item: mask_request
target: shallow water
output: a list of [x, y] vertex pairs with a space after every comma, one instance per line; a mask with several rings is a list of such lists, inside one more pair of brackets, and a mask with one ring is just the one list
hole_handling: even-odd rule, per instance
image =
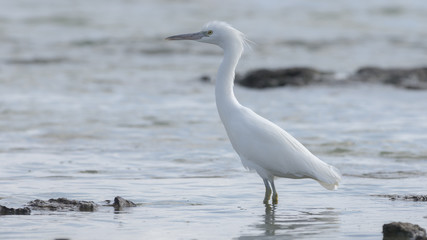
[[31, 200], [64, 197], [101, 203], [118, 195], [142, 205], [119, 212], [104, 207], [95, 213], [33, 211], [31, 216], [0, 216], [0, 239], [52, 239], [61, 237], [75, 239], [249, 239], [263, 237], [270, 239], [323, 239], [381, 238], [382, 224], [394, 221], [407, 221], [427, 227], [425, 203], [389, 200], [372, 195], [379, 194], [425, 194], [427, 175], [427, 92], [403, 90], [387, 86], [369, 85], [316, 86], [298, 88], [281, 88], [261, 91], [236, 87], [236, 95], [242, 103], [286, 129], [323, 160], [339, 168], [343, 174], [343, 184], [338, 191], [328, 192], [311, 180], [277, 179], [280, 203], [275, 206], [263, 206], [264, 187], [260, 178], [242, 167], [231, 147], [216, 112], [212, 84], [199, 81], [201, 75], [214, 75], [221, 57], [220, 51], [214, 47], [195, 43], [162, 41], [167, 35], [195, 31], [208, 20], [219, 19], [228, 21], [246, 33], [256, 44], [244, 55], [238, 71], [243, 72], [254, 67], [277, 67], [305, 65], [345, 74], [364, 65], [389, 66], [419, 66], [427, 61], [426, 30], [422, 23], [427, 21], [427, 4], [423, 1], [373, 1], [367, 3], [324, 1], [272, 1], [264, 4], [253, 1], [235, 1], [230, 3], [235, 11], [218, 10], [215, 3], [199, 1], [89, 1], [19, 1], [3, 2], [0, 20], [0, 85], [0, 205], [21, 207]]

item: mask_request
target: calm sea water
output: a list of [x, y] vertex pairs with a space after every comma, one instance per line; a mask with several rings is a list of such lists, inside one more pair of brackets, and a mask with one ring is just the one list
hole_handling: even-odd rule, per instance
[[31, 200], [63, 197], [100, 203], [119, 195], [141, 205], [121, 212], [105, 207], [96, 212], [54, 212], [34, 211], [28, 216], [0, 216], [0, 239], [256, 239], [260, 238], [273, 239], [380, 239], [383, 224], [393, 221], [407, 221], [427, 227], [425, 203], [390, 200], [373, 196], [377, 194], [425, 194], [427, 175], [427, 92], [403, 90], [387, 86], [367, 85], [319, 86], [257, 90], [236, 87], [236, 95], [242, 103], [286, 129], [323, 160], [338, 167], [343, 173], [343, 184], [338, 191], [327, 192], [314, 181], [281, 179], [277, 181], [279, 205], [263, 206], [264, 187], [259, 176], [244, 169], [230, 145], [216, 111], [212, 84], [199, 81], [201, 75], [214, 75], [221, 58], [221, 51], [213, 46], [189, 42], [165, 42], [164, 37], [174, 34], [197, 31], [205, 22], [215, 19], [228, 21], [248, 35], [256, 44], [244, 54], [238, 72], [258, 67], [308, 66], [346, 74], [364, 65], [409, 67], [424, 65], [427, 60], [427, 28], [427, 3], [423, 1], [373, 1], [360, 3], [353, 1], [271, 1], [263, 3], [256, 1], [88, 1], [2, 1], [0, 24], [0, 205], [21, 207]]

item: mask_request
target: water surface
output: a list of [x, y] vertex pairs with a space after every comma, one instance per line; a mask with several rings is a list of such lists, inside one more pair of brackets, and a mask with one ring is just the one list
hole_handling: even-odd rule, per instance
[[343, 183], [338, 191], [328, 192], [311, 180], [277, 179], [280, 202], [277, 206], [263, 205], [264, 187], [260, 178], [242, 167], [228, 140], [215, 108], [213, 84], [199, 81], [201, 75], [214, 76], [221, 57], [219, 49], [197, 43], [162, 41], [168, 35], [196, 31], [206, 22], [213, 19], [226, 20], [246, 33], [256, 44], [244, 55], [237, 71], [242, 72], [255, 67], [309, 66], [345, 74], [365, 65], [409, 67], [423, 65], [427, 61], [426, 28], [427, 4], [423, 1], [372, 1], [368, 3], [324, 1], [271, 1], [265, 4], [254, 1], [227, 1], [233, 11], [217, 9], [222, 2], [194, 1], [19, 1], [3, 2], [0, 20], [0, 166], [0, 205], [21, 207], [31, 200], [63, 197], [100, 203], [119, 195], [141, 205], [121, 212], [102, 207], [98, 212], [53, 212], [33, 211], [31, 216], [0, 216], [0, 238], [5, 239], [191, 239], [250, 239], [262, 237], [269, 239], [380, 239], [383, 224], [393, 221], [407, 221], [427, 227], [425, 203], [393, 200], [372, 196], [378, 194], [426, 194], [427, 167], [427, 92], [398, 89], [389, 86], [367, 85], [318, 86], [256, 90], [236, 87], [236, 95], [242, 103], [286, 129], [323, 160], [339, 168], [343, 174]]

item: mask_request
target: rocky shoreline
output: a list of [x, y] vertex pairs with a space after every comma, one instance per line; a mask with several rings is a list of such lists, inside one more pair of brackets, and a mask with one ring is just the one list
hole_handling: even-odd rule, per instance
[[104, 204], [98, 204], [92, 201], [86, 201], [72, 200], [65, 198], [50, 199], [46, 201], [38, 199], [28, 202], [25, 207], [21, 208], [11, 208], [4, 206], [0, 205], [0, 215], [31, 215], [31, 210], [57, 211], [71, 211], [92, 212], [97, 211], [100, 206], [113, 207], [115, 211], [121, 211], [129, 207], [135, 207], [138, 205], [131, 201], [123, 198], [117, 195], [114, 199], [112, 205], [110, 200], [106, 200]]
[[[405, 68], [390, 68], [368, 67], [362, 67], [353, 73], [343, 76], [335, 72], [323, 71], [308, 67], [294, 67], [292, 68], [268, 69], [263, 68], [249, 71], [243, 75], [237, 74], [235, 80], [236, 83], [242, 86], [260, 89], [287, 86], [327, 85], [339, 85], [351, 83], [369, 83], [390, 85], [405, 89], [418, 90], [427, 90], [427, 67]], [[203, 81], [210, 81], [210, 76], [203, 76], [199, 79]]]
[[372, 196], [388, 198], [391, 200], [401, 200], [410, 201], [414, 201], [418, 202], [419, 201], [423, 202], [427, 202], [427, 195], [406, 195], [388, 194], [384, 194], [382, 195], [372, 195]]

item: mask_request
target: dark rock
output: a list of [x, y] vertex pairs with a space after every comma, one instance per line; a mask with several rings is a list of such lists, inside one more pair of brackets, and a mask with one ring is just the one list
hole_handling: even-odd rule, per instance
[[291, 86], [301, 86], [329, 81], [333, 78], [333, 73], [329, 72], [324, 72], [318, 71], [314, 69], [305, 67], [298, 67], [294, 68], [289, 68], [273, 70], [266, 69], [262, 69], [256, 70], [249, 72], [242, 77], [236, 77], [236, 82], [243, 86], [254, 88], [265, 88], [290, 85]]
[[37, 199], [28, 203], [27, 205], [34, 209], [48, 210], [53, 211], [94, 211], [97, 209], [98, 205], [91, 201], [83, 201], [71, 200], [64, 198], [59, 198], [57, 199], [50, 199], [47, 201], [45, 201]]
[[119, 196], [116, 196], [114, 199], [114, 203], [111, 205], [116, 209], [114, 210], [119, 211], [126, 207], [136, 207], [137, 205], [131, 201], [125, 199]]
[[349, 77], [349, 80], [363, 82], [380, 83], [389, 84], [409, 89], [427, 89], [427, 67], [415, 68], [410, 69], [398, 68], [393, 68], [385, 69], [374, 67], [365, 67], [360, 69], [355, 73]]
[[388, 195], [390, 194], [387, 194], [383, 195], [374, 195], [374, 196], [390, 198], [388, 199], [393, 200], [400, 200], [417, 201], [427, 201], [427, 195], [400, 195], [394, 194]]
[[87, 201], [89, 202], [85, 201], [80, 201], [79, 206], [79, 211], [90, 212], [96, 211], [97, 209], [97, 204], [93, 203], [95, 202]]
[[204, 75], [200, 77], [200, 80], [203, 82], [210, 82], [211, 81], [211, 77], [207, 75]]
[[14, 209], [16, 208], [10, 208], [0, 205], [0, 215], [29, 215], [31, 214], [31, 210], [27, 207], [21, 208]]
[[393, 223], [385, 224], [383, 226], [383, 239], [386, 240], [414, 239], [418, 240], [427, 239], [426, 237], [426, 233], [425, 229], [420, 227], [419, 225], [415, 225], [410, 223], [396, 222], [391, 222]]

